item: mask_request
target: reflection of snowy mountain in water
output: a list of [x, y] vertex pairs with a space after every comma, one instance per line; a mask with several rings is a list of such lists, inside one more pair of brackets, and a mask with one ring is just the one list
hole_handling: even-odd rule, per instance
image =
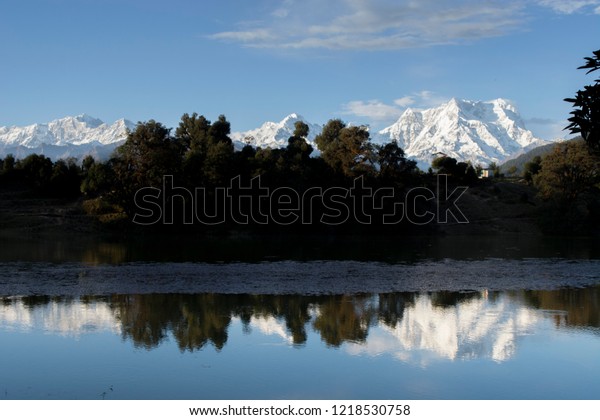
[[264, 335], [271, 336], [271, 335], [278, 336], [284, 340], [288, 344], [293, 344], [293, 338], [292, 336], [286, 327], [285, 322], [273, 316], [258, 316], [260, 317], [253, 316], [250, 322], [250, 326], [257, 329], [259, 331]]
[[121, 333], [120, 322], [115, 318], [114, 311], [110, 309], [106, 302], [96, 302], [84, 303], [78, 300], [68, 301], [50, 301], [44, 304], [28, 305], [24, 300], [16, 300], [9, 306], [0, 306], [0, 328], [12, 330], [42, 330], [46, 333], [71, 336], [78, 336], [83, 333], [100, 332], [108, 331], [115, 333]]
[[[341, 338], [339, 344], [349, 354], [357, 356], [378, 356], [387, 354], [411, 364], [426, 365], [431, 361], [440, 359], [449, 360], [488, 359], [500, 362], [510, 359], [516, 354], [519, 338], [553, 325], [541, 321], [547, 317], [544, 311], [528, 308], [518, 296], [504, 293], [489, 294], [485, 292], [451, 294], [451, 299], [445, 301], [443, 293], [421, 294], [385, 295], [403, 303], [394, 307], [392, 316], [395, 320], [384, 323], [380, 314], [387, 309], [385, 302], [375, 295], [344, 299], [315, 302], [309, 305], [298, 326], [308, 333], [305, 344], [312, 345], [317, 335], [330, 346], [326, 334]], [[87, 333], [109, 332], [120, 334], [128, 328], [117, 309], [110, 304], [110, 300], [91, 300], [84, 302], [77, 299], [11, 298], [0, 304], [0, 330], [40, 331], [52, 334], [75, 336]], [[246, 326], [252, 334], [270, 336], [292, 346], [297, 342], [284, 317], [268, 313], [254, 313], [248, 319]], [[186, 322], [181, 314], [174, 313], [172, 317], [159, 322], [165, 329], [177, 329], [171, 322]], [[222, 308], [239, 327], [242, 322], [235, 305], [230, 308]], [[152, 313], [160, 319], [159, 313], [148, 308], [135, 316], [135, 323], [147, 323], [140, 314]], [[356, 327], [365, 334], [357, 339], [347, 335], [349, 325]], [[552, 315], [566, 317], [565, 313]], [[133, 296], [132, 305], [137, 300]]]
[[542, 317], [543, 313], [526, 307], [504, 295], [495, 300], [489, 300], [485, 292], [479, 297], [446, 307], [436, 306], [429, 295], [419, 295], [413, 304], [406, 307], [402, 318], [394, 328], [381, 324], [379, 329], [371, 331], [368, 341], [363, 344], [349, 344], [347, 350], [352, 354], [358, 355], [363, 354], [372, 355], [391, 354], [400, 360], [422, 364], [426, 364], [429, 359], [440, 358], [453, 360], [485, 358], [501, 361], [509, 359], [515, 354], [518, 337], [531, 333]]

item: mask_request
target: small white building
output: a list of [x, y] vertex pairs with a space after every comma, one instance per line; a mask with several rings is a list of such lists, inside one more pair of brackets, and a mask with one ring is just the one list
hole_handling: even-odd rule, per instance
[[481, 172], [480, 178], [490, 178], [494, 177], [494, 170], [489, 168], [483, 168]]

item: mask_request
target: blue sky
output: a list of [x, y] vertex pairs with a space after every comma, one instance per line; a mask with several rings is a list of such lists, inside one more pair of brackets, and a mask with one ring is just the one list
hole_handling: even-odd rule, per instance
[[577, 67], [584, 63], [583, 57], [600, 48], [600, 0], [469, 0], [453, 1], [415, 0], [197, 0], [4, 0], [0, 6], [0, 126], [25, 125], [85, 113], [109, 122], [123, 117], [136, 121], [154, 119], [174, 128], [183, 113], [197, 112], [212, 120], [225, 113], [235, 132], [255, 128], [265, 121], [277, 121], [295, 111], [313, 123], [323, 123], [332, 117], [382, 128], [396, 120], [406, 107], [428, 108], [452, 97], [476, 100], [489, 100], [501, 97], [514, 101], [533, 133], [546, 138], [560, 135], [571, 107], [561, 100], [593, 80]]

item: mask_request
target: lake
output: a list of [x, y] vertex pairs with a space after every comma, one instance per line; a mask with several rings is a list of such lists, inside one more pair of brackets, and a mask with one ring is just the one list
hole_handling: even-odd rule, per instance
[[327, 237], [143, 238], [133, 241], [88, 238], [4, 239], [0, 251], [0, 399], [530, 399], [600, 399], [600, 262], [597, 242], [580, 239], [523, 238], [503, 236], [495, 238], [331, 238]]

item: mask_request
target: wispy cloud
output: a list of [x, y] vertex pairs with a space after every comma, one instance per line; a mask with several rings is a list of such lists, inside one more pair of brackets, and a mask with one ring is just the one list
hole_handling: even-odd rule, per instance
[[573, 137], [565, 128], [569, 122], [565, 121], [545, 118], [534, 117], [524, 120], [524, 121], [528, 129], [532, 130], [537, 137], [550, 140], [569, 138]]
[[408, 107], [416, 109], [424, 109], [437, 106], [448, 101], [450, 99], [428, 91], [422, 91], [393, 100], [392, 104], [387, 104], [379, 100], [374, 100], [360, 101], [362, 100], [350, 101], [342, 106], [342, 114], [356, 116], [354, 117], [365, 118], [375, 123], [382, 123], [396, 121]]
[[558, 13], [564, 14], [583, 13], [587, 13], [591, 12], [596, 14], [600, 14], [600, 0], [535, 0], [537, 4], [549, 8]]
[[276, 18], [284, 18], [288, 17], [294, 4], [294, 0], [284, 0], [281, 5], [272, 12], [271, 11], [271, 16], [272, 16]]
[[304, 0], [300, 2], [284, 0], [275, 7], [270, 15], [276, 18], [252, 27], [245, 27], [238, 32], [234, 30], [210, 35], [214, 39], [232, 41], [251, 47], [297, 49], [309, 48], [363, 50], [391, 50], [434, 45], [459, 43], [476, 39], [499, 36], [510, 32], [521, 25], [524, 19], [522, 1], [512, 0], [491, 0], [484, 2], [477, 0], [418, 0], [331, 0], [324, 2], [317, 0]]
[[274, 41], [277, 37], [268, 29], [253, 29], [255, 30], [241, 31], [236, 31], [222, 32], [215, 34], [210, 37], [213, 39], [220, 40], [233, 41], [240, 42], [246, 44], [250, 44], [270, 42]]
[[379, 122], [386, 121], [399, 118], [403, 111], [402, 109], [396, 106], [386, 104], [378, 100], [374, 100], [362, 101], [358, 100], [349, 102], [343, 105], [343, 109], [342, 114], [351, 115]]
[[457, 44], [485, 38], [501, 36], [524, 28], [532, 5], [540, 6], [559, 14], [588, 13], [600, 13], [600, 0], [418, 0], [329, 0], [325, 2], [318, 0], [283, 0], [277, 3], [270, 14], [271, 18], [251, 25], [240, 23], [241, 29], [218, 33], [208, 36], [213, 39], [239, 43], [246, 46], [260, 48], [354, 50], [393, 50], [447, 44]]

